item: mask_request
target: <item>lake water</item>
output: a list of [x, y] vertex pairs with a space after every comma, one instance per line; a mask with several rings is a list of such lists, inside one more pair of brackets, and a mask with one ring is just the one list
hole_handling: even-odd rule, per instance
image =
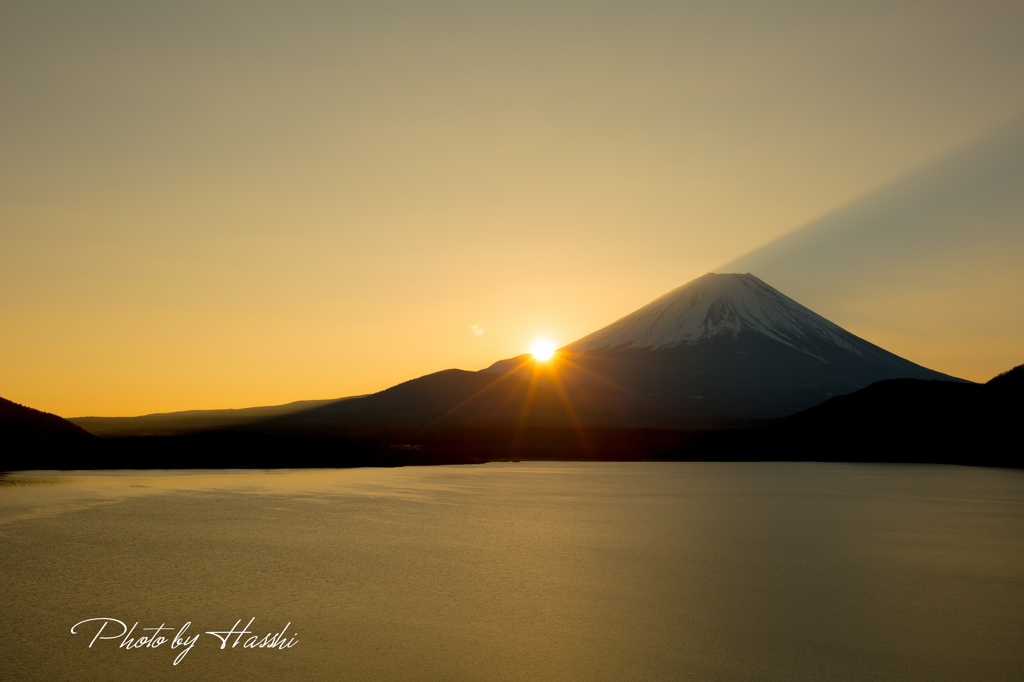
[[[1024, 472], [960, 467], [783, 463], [522, 463], [470, 466], [252, 472], [110, 472], [99, 474], [19, 474], [0, 485], [0, 586], [3, 594], [0, 679], [435, 680], [1024, 680]], [[163, 625], [168, 641], [151, 649], [119, 646]], [[281, 640], [292, 648], [244, 648], [287, 627]], [[90, 648], [102, 621], [79, 622], [96, 618], [116, 619], [137, 629], [123, 637], [112, 619]], [[183, 639], [199, 634], [191, 647], [172, 648], [174, 635], [189, 621]], [[221, 636], [239, 621], [253, 634]]]

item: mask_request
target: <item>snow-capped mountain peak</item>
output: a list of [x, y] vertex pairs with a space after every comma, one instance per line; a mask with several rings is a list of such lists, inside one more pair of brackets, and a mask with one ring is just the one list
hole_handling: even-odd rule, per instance
[[700, 343], [724, 335], [736, 336], [743, 332], [755, 332], [812, 355], [815, 347], [824, 340], [858, 353], [858, 338], [779, 292], [751, 274], [714, 274], [710, 273], [674, 290], [615, 322], [567, 346], [566, 350], [577, 353], [605, 350], [640, 349], [659, 349]]

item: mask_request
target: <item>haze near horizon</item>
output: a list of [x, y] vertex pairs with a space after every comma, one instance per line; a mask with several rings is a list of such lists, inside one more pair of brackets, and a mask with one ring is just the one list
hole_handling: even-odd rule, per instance
[[[1022, 229], [1019, 116], [1024, 109], [1024, 46], [1017, 35], [1024, 8], [1004, 3], [772, 3], [414, 3], [222, 2], [145, 6], [109, 0], [83, 5], [60, 0], [0, 8], [0, 283], [6, 333], [0, 337], [0, 396], [63, 416], [116, 416], [191, 409], [235, 408], [368, 393], [445, 367], [479, 368], [526, 351], [537, 338], [568, 344], [725, 262], [743, 265], [767, 283], [859, 336], [937, 371], [982, 381], [1021, 362]], [[905, 184], [932, 166], [957, 182]]]

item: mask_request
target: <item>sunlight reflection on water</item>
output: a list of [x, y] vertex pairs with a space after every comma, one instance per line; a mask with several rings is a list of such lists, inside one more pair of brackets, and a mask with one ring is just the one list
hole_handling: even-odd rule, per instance
[[[957, 467], [818, 464], [526, 463], [392, 469], [235, 471], [44, 472], [60, 485], [6, 485], [0, 489], [0, 579], [18, 644], [0, 662], [2, 679], [84, 679], [104, 676], [205, 679], [567, 680], [782, 679], [1010, 679], [1024, 671], [1024, 476], [1021, 472]], [[291, 650], [219, 650], [217, 639], [205, 634], [176, 668], [169, 647], [128, 650], [68, 632], [75, 622], [108, 616], [144, 627], [192, 625], [191, 632], [220, 631], [253, 618], [260, 637], [289, 623], [299, 642]]]

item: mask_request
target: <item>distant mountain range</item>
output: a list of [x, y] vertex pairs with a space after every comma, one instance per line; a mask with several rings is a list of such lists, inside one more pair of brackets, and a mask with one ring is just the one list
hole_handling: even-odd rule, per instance
[[417, 378], [368, 396], [244, 410], [198, 411], [130, 418], [80, 418], [72, 421], [108, 438], [109, 449], [98, 466], [127, 466], [142, 453], [164, 453], [175, 460], [149, 466], [343, 466], [486, 461], [496, 459], [816, 459], [852, 461], [968, 461], [967, 440], [988, 442], [988, 434], [1003, 434], [1021, 406], [1020, 368], [986, 385], [977, 385], [924, 368], [865, 341], [812, 312], [750, 274], [708, 274], [673, 291], [621, 319], [560, 349], [553, 360], [543, 362], [524, 356], [502, 360], [478, 372], [450, 369]]
[[310, 409], [336, 401], [330, 399], [296, 401], [285, 405], [221, 410], [194, 410], [169, 413], [158, 413], [133, 417], [85, 417], [73, 418], [69, 421], [97, 436], [163, 436], [182, 435], [215, 429], [231, 428], [253, 423], [267, 418]]

